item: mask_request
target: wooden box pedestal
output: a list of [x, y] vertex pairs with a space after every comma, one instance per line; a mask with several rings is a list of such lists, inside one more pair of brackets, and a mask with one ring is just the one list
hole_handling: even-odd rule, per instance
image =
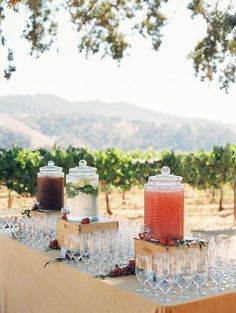
[[52, 217], [59, 218], [61, 217], [61, 212], [59, 211], [46, 211], [32, 210], [31, 212], [31, 216], [36, 218], [40, 218], [44, 219]]
[[169, 253], [173, 252], [177, 249], [183, 249], [187, 250], [193, 248], [198, 248], [205, 249], [207, 248], [207, 242], [205, 246], [201, 244], [194, 242], [189, 242], [188, 244], [169, 246], [162, 245], [148, 241], [141, 239], [134, 239], [135, 256], [135, 258], [137, 254], [140, 255], [150, 255], [154, 258], [156, 254], [160, 253], [164, 253], [168, 250]]
[[65, 239], [68, 235], [73, 234], [77, 235], [81, 233], [87, 233], [97, 231], [113, 230], [118, 229], [118, 222], [116, 221], [104, 221], [92, 222], [88, 224], [82, 224], [77, 222], [73, 222], [69, 221], [59, 218], [57, 221], [57, 238], [59, 246], [63, 246]]

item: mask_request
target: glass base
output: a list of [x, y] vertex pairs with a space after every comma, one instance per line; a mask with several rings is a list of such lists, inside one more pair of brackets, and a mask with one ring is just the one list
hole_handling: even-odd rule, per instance
[[199, 291], [195, 292], [191, 295], [194, 296], [198, 297], [207, 296], [207, 292], [202, 291], [198, 292]]
[[165, 303], [169, 303], [173, 302], [170, 298], [166, 297], [168, 298], [161, 298], [158, 300]]
[[161, 296], [159, 294], [155, 292], [156, 293], [150, 292], [149, 291], [148, 296], [151, 298], [157, 298]]
[[185, 295], [182, 295], [178, 296], [178, 299], [182, 300], [186, 300], [190, 299], [190, 296]]
[[177, 291], [172, 289], [173, 290], [171, 290], [167, 293], [170, 295], [176, 295], [177, 293]]
[[236, 284], [231, 284], [233, 285], [226, 285], [226, 288], [229, 289], [233, 290], [236, 289]]
[[138, 288], [135, 290], [139, 293], [144, 294], [148, 294], [149, 290], [144, 288]]
[[219, 292], [221, 292], [225, 290], [224, 288], [215, 286], [216, 287], [211, 287], [210, 290], [216, 293]]

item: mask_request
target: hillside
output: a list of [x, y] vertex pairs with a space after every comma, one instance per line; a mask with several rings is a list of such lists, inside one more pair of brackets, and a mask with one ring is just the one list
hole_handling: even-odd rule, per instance
[[[0, 117], [0, 127], [5, 130], [6, 134], [12, 134], [9, 136], [14, 136], [15, 133], [19, 138], [17, 139], [11, 138], [13, 139], [8, 140], [8, 146], [10, 146], [9, 143], [13, 140], [15, 145], [16, 144], [20, 146], [26, 146], [26, 147], [30, 145], [31, 148], [37, 148], [38, 146], [49, 147], [53, 145], [56, 140], [56, 137], [50, 137], [30, 127], [25, 123], [16, 118], [9, 115], [5, 115], [1, 114]], [[20, 138], [26, 142], [23, 144], [21, 143]], [[2, 138], [7, 137], [6, 135]], [[2, 135], [3, 137], [3, 132]]]
[[188, 119], [182, 117], [159, 113], [123, 102], [113, 103], [104, 103], [99, 101], [77, 102], [73, 102], [51, 95], [39, 94], [34, 96], [6, 96], [0, 97], [0, 113], [13, 114], [39, 114], [47, 112], [48, 113], [61, 113], [65, 114], [74, 113], [85, 116], [92, 115], [107, 117], [118, 117], [122, 119], [135, 120], [143, 120], [149, 122], [161, 123], [165, 122], [169, 123], [174, 122], [183, 123], [188, 121]]
[[235, 126], [223, 124], [201, 119], [189, 119], [172, 115], [158, 113], [131, 105], [124, 103], [113, 103], [111, 104], [93, 101], [84, 103], [67, 101], [51, 95], [37, 95], [35, 96], [12, 96], [0, 97], [0, 126], [1, 130], [0, 141], [0, 147], [8, 147], [12, 144], [16, 144], [24, 147], [35, 148], [41, 146], [48, 147], [56, 143], [63, 147], [66, 147], [71, 144], [77, 146], [84, 146], [96, 149], [103, 149], [111, 147], [116, 147], [127, 150], [138, 149], [144, 150], [151, 146], [157, 149], [161, 149], [165, 148], [186, 151], [200, 149], [210, 150], [214, 145], [224, 145], [228, 143], [236, 143], [236, 139]]

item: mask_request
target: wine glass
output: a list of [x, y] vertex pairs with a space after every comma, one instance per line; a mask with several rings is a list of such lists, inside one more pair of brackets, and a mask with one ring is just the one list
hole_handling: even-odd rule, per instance
[[90, 236], [92, 236], [88, 233], [84, 233], [86, 234], [80, 234], [79, 246], [80, 256], [81, 261], [85, 264], [85, 269], [88, 270], [89, 265], [91, 261], [91, 250], [89, 249], [90, 245], [89, 246]]
[[200, 251], [197, 255], [197, 261], [196, 259], [197, 265], [195, 271], [193, 275], [193, 281], [196, 285], [197, 286], [197, 290], [195, 294], [197, 296], [206, 296], [208, 292], [202, 291], [202, 287], [205, 285], [208, 280], [208, 264], [207, 255], [206, 251]]
[[141, 255], [137, 254], [136, 256], [135, 265], [135, 273], [136, 277], [141, 285], [141, 288], [137, 288], [136, 291], [142, 293], [146, 293], [145, 287], [147, 283], [150, 279], [151, 274], [152, 276], [151, 268], [151, 264], [152, 260], [150, 255]]
[[66, 251], [68, 258], [69, 258], [68, 263], [73, 263], [75, 262], [74, 255], [75, 255], [77, 251], [76, 240], [76, 236], [74, 235], [68, 235], [65, 239], [65, 243]]
[[177, 285], [180, 287], [181, 291], [181, 295], [177, 296], [182, 300], [185, 300], [190, 298], [186, 293], [192, 282], [193, 274], [192, 258], [191, 257], [192, 254], [189, 250], [189, 253], [188, 253], [183, 250], [184, 251], [181, 251], [179, 259], [180, 265], [180, 275], [178, 280], [177, 281]]
[[168, 293], [173, 287], [178, 279], [179, 273], [177, 264], [178, 264], [177, 260], [175, 256], [168, 253], [164, 253], [163, 256], [162, 262], [160, 264], [160, 273], [161, 275], [160, 280], [159, 287], [163, 293], [164, 297], [163, 297], [159, 300], [162, 301], [166, 303], [168, 302], [172, 302], [172, 300], [168, 297]]

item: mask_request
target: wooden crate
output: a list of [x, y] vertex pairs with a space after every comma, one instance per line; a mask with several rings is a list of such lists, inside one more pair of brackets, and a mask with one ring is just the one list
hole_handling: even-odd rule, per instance
[[[135, 259], [137, 254], [142, 255], [150, 255], [154, 258], [156, 254], [162, 253], [166, 253], [164, 252], [168, 251], [171, 253], [172, 250], [173, 252], [177, 249], [184, 249], [187, 251], [192, 248], [199, 248], [200, 250], [200, 244], [195, 242], [189, 243], [189, 246], [185, 245], [173, 246], [168, 246], [162, 245], [148, 241], [140, 239], [134, 239], [135, 257]], [[207, 248], [202, 245], [201, 247], [202, 249], [206, 249]]]
[[38, 218], [42, 218], [42, 219], [50, 217], [60, 218], [61, 216], [61, 215], [60, 211], [46, 211], [36, 210], [32, 210], [31, 213], [32, 217]]
[[118, 229], [118, 222], [116, 221], [102, 221], [94, 222], [87, 224], [81, 224], [77, 222], [73, 222], [69, 221], [59, 218], [57, 221], [57, 238], [59, 246], [63, 246], [65, 239], [69, 234], [73, 234], [77, 235], [81, 233], [89, 233], [95, 231], [102, 231], [109, 230]]

